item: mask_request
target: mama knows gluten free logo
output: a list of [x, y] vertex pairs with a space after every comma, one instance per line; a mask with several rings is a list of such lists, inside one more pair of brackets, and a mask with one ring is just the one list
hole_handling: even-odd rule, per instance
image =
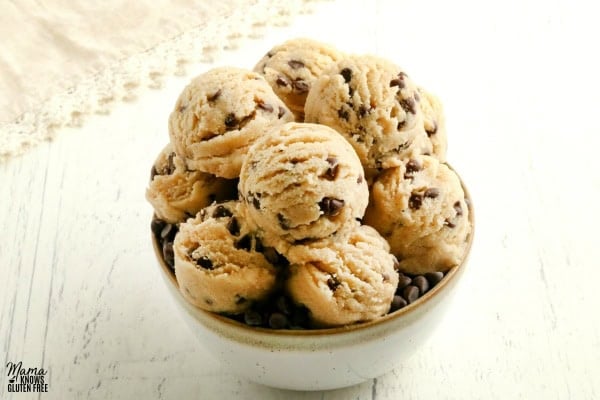
[[48, 384], [46, 379], [47, 371], [42, 368], [24, 368], [21, 361], [17, 363], [9, 362], [6, 364], [8, 380], [8, 393], [26, 392], [33, 392], [42, 393], [48, 391]]

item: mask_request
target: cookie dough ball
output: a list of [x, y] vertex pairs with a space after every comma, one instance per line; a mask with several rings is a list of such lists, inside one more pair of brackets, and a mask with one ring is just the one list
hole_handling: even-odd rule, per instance
[[326, 71], [317, 79], [308, 95], [305, 106], [305, 121], [327, 125], [342, 133], [353, 146], [365, 168], [389, 168], [399, 165], [402, 159], [418, 154], [431, 154], [432, 148], [424, 128], [423, 116], [419, 103], [419, 95], [416, 87], [403, 70], [387, 60], [372, 56], [350, 56], [342, 60]]
[[170, 223], [178, 223], [184, 221], [187, 217], [195, 216], [198, 211], [215, 201], [223, 201], [237, 198], [237, 181], [220, 178], [213, 175], [197, 171], [188, 171], [183, 161], [174, 151], [170, 143], [161, 151], [152, 168], [150, 184], [146, 191], [146, 197], [153, 207], [157, 217]]
[[469, 220], [469, 212], [460, 180], [456, 173], [447, 166], [431, 156], [420, 156], [405, 161], [398, 167], [384, 171], [377, 179], [372, 188], [370, 203], [363, 222], [376, 228], [380, 234], [388, 240], [393, 254], [398, 257], [400, 271], [412, 274], [420, 274], [437, 271], [445, 271], [459, 264], [463, 259], [471, 226]]
[[298, 123], [289, 123], [273, 129], [251, 147], [242, 167], [239, 186], [240, 197], [245, 202], [248, 219], [264, 232], [269, 243], [273, 237], [292, 243], [299, 241], [324, 238], [336, 233], [341, 234], [347, 230], [348, 223], [363, 216], [368, 200], [368, 191], [362, 167], [356, 153], [344, 138], [332, 129], [322, 125]]
[[280, 97], [294, 114], [297, 121], [302, 122], [304, 118], [304, 106], [307, 95], [313, 83], [324, 70], [343, 57], [341, 52], [328, 45], [311, 39], [297, 38], [285, 42], [272, 48], [254, 67], [254, 71], [264, 75], [276, 94]]
[[211, 70], [195, 78], [181, 93], [169, 118], [169, 133], [176, 152], [185, 159], [188, 168], [212, 174], [225, 178], [236, 178], [239, 174], [242, 161], [249, 146], [270, 127], [293, 120], [293, 115], [285, 105], [273, 92], [271, 88], [261, 75], [250, 71], [229, 67], [219, 67]]
[[308, 310], [312, 323], [318, 326], [337, 326], [372, 320], [388, 313], [398, 282], [398, 274], [395, 269], [396, 258], [390, 254], [388, 244], [373, 228], [355, 223], [355, 228], [346, 241], [333, 241], [326, 239], [303, 246], [293, 246], [287, 254], [290, 263], [290, 275], [286, 282], [286, 289], [295, 303], [305, 306]]
[[277, 269], [265, 256], [262, 245], [254, 236], [240, 216], [237, 200], [220, 204], [214, 204], [200, 211], [196, 218], [181, 224], [174, 243], [175, 272], [181, 293], [189, 302], [198, 307], [209, 311], [234, 314], [242, 312], [249, 308], [253, 302], [263, 300], [275, 289], [276, 283]]
[[432, 150], [432, 155], [442, 162], [446, 161], [447, 142], [447, 138], [444, 113], [441, 101], [434, 95], [421, 87], [419, 87], [418, 92], [420, 100], [419, 103], [423, 116], [424, 129], [431, 144]]

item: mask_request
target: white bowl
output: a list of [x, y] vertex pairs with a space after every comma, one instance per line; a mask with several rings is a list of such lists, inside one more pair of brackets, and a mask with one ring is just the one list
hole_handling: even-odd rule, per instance
[[[203, 347], [210, 352], [231, 372], [255, 382], [273, 387], [297, 390], [324, 390], [351, 386], [384, 374], [402, 363], [428, 338], [441, 318], [464, 270], [474, 236], [473, 206], [469, 212], [472, 229], [462, 264], [451, 269], [440, 282], [413, 303], [374, 321], [338, 328], [308, 330], [277, 330], [251, 327], [223, 316], [199, 309], [188, 303], [180, 293], [174, 274], [164, 261], [157, 239], [152, 235], [153, 244], [160, 268], [160, 273], [177, 307]], [[465, 187], [465, 193], [470, 203], [470, 198]]]

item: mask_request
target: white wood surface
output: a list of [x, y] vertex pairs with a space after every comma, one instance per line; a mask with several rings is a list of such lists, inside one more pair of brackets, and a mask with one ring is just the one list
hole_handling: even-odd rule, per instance
[[[153, 158], [167, 141], [167, 115], [188, 78], [168, 79], [161, 90], [150, 91], [132, 103], [117, 105], [110, 114], [90, 117], [81, 128], [65, 129], [58, 138], [0, 166], [0, 398], [101, 399], [391, 399], [600, 399], [600, 247], [598, 240], [600, 193], [599, 129], [596, 119], [600, 108], [597, 11], [592, 1], [507, 1], [484, 5], [474, 1], [424, 2], [416, 1], [341, 1], [319, 5], [315, 15], [298, 17], [295, 23], [225, 54], [219, 63], [250, 67], [272, 44], [297, 35], [314, 36], [346, 50], [375, 53], [396, 60], [419, 83], [439, 95], [445, 104], [449, 131], [449, 162], [459, 171], [472, 192], [477, 221], [475, 242], [467, 272], [446, 318], [429, 341], [397, 370], [359, 386], [328, 392], [289, 392], [260, 386], [231, 375], [209, 356], [180, 319], [158, 275], [149, 239], [150, 208], [143, 196]], [[11, 361], [49, 370], [49, 393], [8, 395], [5, 364]]]

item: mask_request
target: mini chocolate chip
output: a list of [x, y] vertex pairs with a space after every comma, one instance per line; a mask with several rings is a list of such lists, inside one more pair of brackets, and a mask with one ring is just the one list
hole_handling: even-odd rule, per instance
[[279, 109], [278, 114], [278, 118], [281, 118], [284, 114], [285, 116], [286, 111], [283, 107], [280, 106]]
[[236, 236], [240, 235], [240, 227], [237, 219], [238, 218], [232, 217], [227, 224], [227, 228], [231, 235]]
[[406, 121], [405, 120], [403, 121], [398, 122], [396, 129], [398, 130], [402, 130], [406, 124]]
[[296, 92], [301, 93], [305, 93], [309, 91], [310, 87], [304, 80], [296, 80], [292, 82], [292, 86], [295, 90]]
[[277, 298], [275, 304], [278, 310], [284, 314], [289, 316], [292, 312], [292, 306], [288, 298], [282, 295]]
[[281, 228], [285, 230], [291, 229], [290, 228], [289, 221], [280, 213], [278, 213], [277, 216], [278, 222]]
[[367, 114], [368, 110], [366, 106], [364, 105], [360, 105], [358, 109], [358, 114], [360, 118], [364, 117]]
[[261, 101], [257, 103], [257, 107], [267, 112], [273, 112], [274, 110], [273, 106], [265, 103]]
[[163, 229], [166, 223], [165, 221], [155, 218], [151, 221], [151, 229], [154, 234], [157, 238], [160, 237], [161, 232]]
[[399, 291], [410, 285], [412, 282], [412, 278], [401, 273], [399, 275], [399, 279], [397, 289], [397, 291]]
[[170, 175], [175, 171], [175, 166], [174, 162], [175, 154], [176, 153], [172, 152], [168, 155], [167, 162], [167, 168], [165, 173], [163, 174]]
[[429, 283], [425, 277], [421, 275], [420, 275], [413, 278], [412, 283], [418, 288], [421, 295], [425, 293], [429, 290]]
[[348, 68], [343, 68], [340, 73], [343, 77], [345, 82], [346, 83], [350, 82], [352, 78], [352, 70]]
[[394, 295], [394, 296], [391, 303], [390, 312], [391, 312], [395, 311], [404, 307], [408, 304], [406, 300], [402, 297], [399, 295]]
[[419, 298], [419, 288], [413, 285], [409, 285], [403, 289], [402, 296], [407, 302], [409, 304], [413, 303], [413, 302]]
[[270, 315], [268, 322], [270, 328], [275, 329], [282, 329], [286, 327], [288, 323], [288, 321], [287, 317], [283, 314], [278, 312], [275, 312]]
[[251, 249], [251, 239], [250, 235], [246, 234], [242, 238], [238, 240], [235, 244], [236, 249], [242, 249], [240, 250], [250, 251]]
[[428, 272], [424, 274], [425, 277], [428, 281], [431, 287], [435, 286], [436, 284], [440, 282], [444, 275], [444, 273], [442, 272], [437, 271], [435, 272]]
[[304, 67], [305, 65], [302, 61], [298, 60], [290, 60], [288, 63], [289, 66], [293, 69], [298, 69]]
[[213, 300], [209, 298], [205, 298], [204, 301], [207, 305], [211, 305], [213, 304]]
[[417, 193], [412, 193], [409, 199], [408, 203], [410, 208], [416, 210], [420, 209], [420, 208], [422, 204], [422, 195], [421, 195]]
[[196, 260], [196, 264], [201, 267], [208, 270], [212, 270], [213, 268], [213, 264], [211, 260], [206, 256], [203, 256]]
[[181, 113], [184, 112], [187, 108], [187, 106], [185, 105], [181, 105], [178, 107], [178, 111]]
[[224, 122], [227, 128], [233, 128], [238, 124], [238, 120], [236, 118], [234, 113], [229, 113], [225, 118]]
[[254, 326], [260, 326], [263, 322], [261, 314], [258, 311], [250, 309], [244, 313], [244, 321], [247, 325]]
[[448, 219], [447, 218], [444, 222], [444, 225], [450, 228], [455, 228], [456, 226], [456, 224], [455, 224]]
[[279, 75], [276, 80], [276, 84], [279, 86], [287, 86], [290, 84], [288, 79], [286, 77]]
[[235, 296], [235, 300], [234, 300], [236, 305], [239, 305], [244, 303], [248, 300], [247, 299], [239, 294], [236, 294]]
[[390, 81], [389, 86], [392, 87], [397, 86], [401, 89], [405, 87], [405, 85], [401, 78], [395, 78]]
[[357, 179], [357, 184], [361, 184], [362, 183], [364, 179], [362, 175], [359, 175]]
[[330, 275], [330, 277], [328, 278], [326, 283], [331, 291], [335, 291], [337, 288], [341, 283], [335, 275]]
[[354, 93], [354, 87], [353, 89], [350, 85], [348, 91], [349, 94], [349, 97], [352, 97]]
[[462, 206], [461, 205], [459, 201], [456, 201], [453, 206], [456, 212], [456, 216], [462, 216], [463, 214]]
[[435, 188], [428, 188], [424, 193], [424, 197], [433, 199], [438, 197], [440, 193], [439, 189]]
[[435, 134], [437, 133], [438, 126], [436, 122], [434, 120], [433, 122], [434, 126], [433, 127], [431, 130], [426, 130], [427, 136], [430, 137]]
[[344, 205], [344, 200], [327, 197], [324, 197], [319, 203], [320, 210], [323, 211], [324, 215], [329, 216], [337, 216], [341, 211]]
[[173, 243], [171, 242], [164, 242], [162, 249], [163, 256], [164, 260], [168, 265], [169, 267], [173, 268], [174, 266], [174, 256]]
[[349, 113], [348, 111], [343, 109], [339, 109], [338, 112], [338, 117], [347, 121], [349, 120]]
[[254, 237], [254, 250], [257, 252], [262, 252], [264, 249], [264, 247], [260, 238], [258, 237]]
[[399, 100], [399, 103], [402, 108], [408, 113], [416, 114], [415, 103], [414, 99], [412, 98], [405, 98], [407, 99], [403, 99]]
[[328, 180], [335, 180], [337, 176], [339, 168], [339, 163], [337, 158], [330, 156], [325, 160], [329, 163], [330, 166], [326, 171], [323, 176]]
[[416, 160], [415, 159], [411, 159], [406, 163], [406, 167], [405, 178], [406, 176], [407, 175], [411, 175], [419, 171], [423, 168], [421, 164]]
[[150, 176], [151, 180], [150, 178], [151, 182], [157, 174], [158, 176], [158, 172], [155, 166], [152, 166]]
[[213, 102], [217, 100], [221, 95], [222, 94], [222, 90], [220, 89], [219, 88], [216, 92], [208, 96], [207, 99], [209, 102]]
[[233, 216], [232, 212], [224, 206], [222, 205], [218, 205], [213, 213], [212, 217], [214, 218], [229, 217]]

